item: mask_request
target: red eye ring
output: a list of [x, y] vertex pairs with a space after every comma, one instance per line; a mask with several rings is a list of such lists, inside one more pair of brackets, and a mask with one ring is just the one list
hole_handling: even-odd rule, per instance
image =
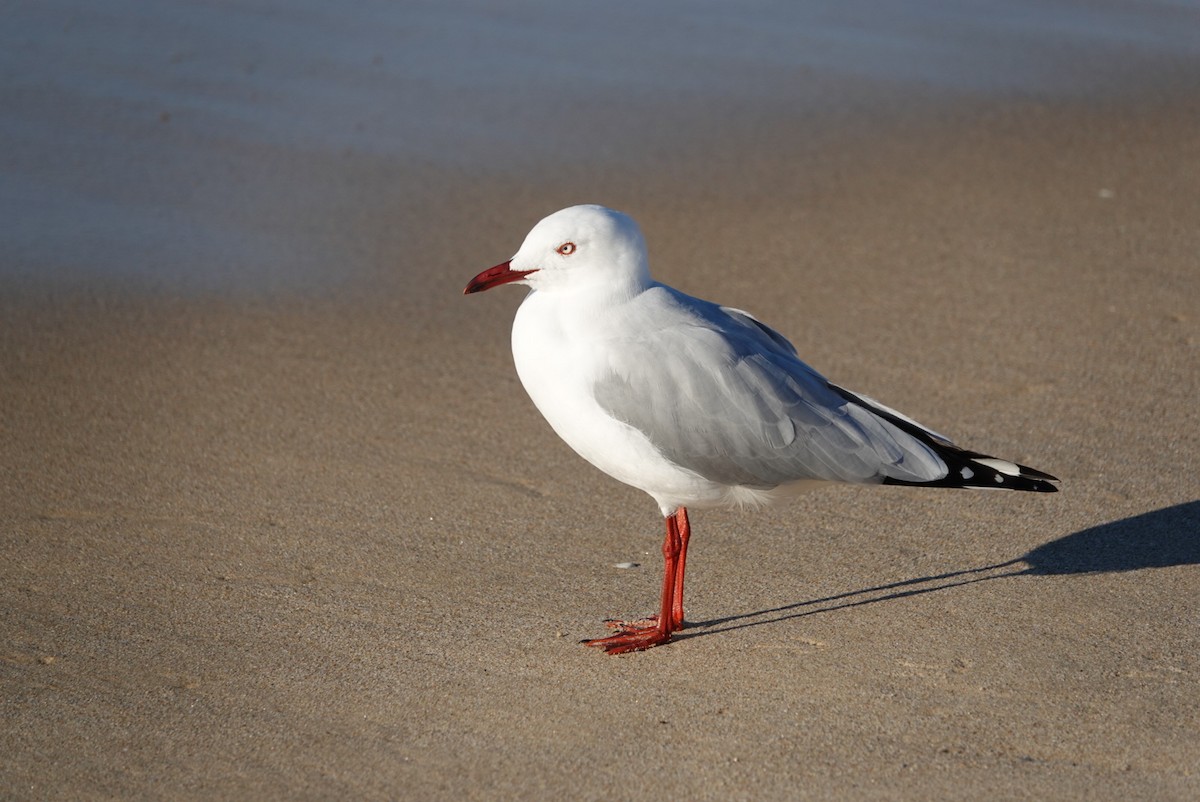
[[566, 242], [559, 246], [556, 250], [557, 253], [564, 256], [568, 256], [572, 254], [576, 251], [577, 247], [574, 242]]

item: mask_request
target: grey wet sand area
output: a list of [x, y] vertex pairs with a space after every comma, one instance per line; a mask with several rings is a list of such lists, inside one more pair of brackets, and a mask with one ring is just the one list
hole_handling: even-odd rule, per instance
[[[1200, 796], [1200, 504], [1198, 494], [1200, 115], [1185, 63], [1150, 91], [1050, 98], [909, 91], [890, 104], [851, 80], [846, 103], [810, 120], [772, 110], [683, 138], [698, 111], [668, 105], [661, 113], [679, 148], [557, 163], [547, 171], [426, 161], [323, 141], [275, 141], [230, 123], [231, 139], [200, 133], [177, 111], [132, 142], [172, 179], [115, 184], [137, 116], [128, 106], [94, 107], [98, 160], [77, 176], [54, 159], [54, 109], [24, 106], [21, 126], [7, 118], [6, 172], [37, 189], [6, 246], [0, 339], [0, 779], [8, 798], [537, 798], [842, 799], [903, 798], [1190, 799]], [[625, 209], [643, 224], [657, 276], [686, 291], [749, 310], [790, 337], [813, 366], [971, 446], [1047, 470], [1064, 479], [1058, 495], [830, 487], [769, 510], [696, 512], [689, 562], [688, 629], [669, 646], [613, 659], [576, 644], [602, 633], [601, 618], [649, 613], [657, 601], [661, 519], [649, 498], [599, 475], [556, 439], [516, 383], [506, 338], [520, 289], [462, 298], [467, 278], [510, 255], [539, 216], [583, 200]], [[149, 265], [176, 252], [193, 277]], [[83, 137], [62, 107], [62, 137]], [[97, 207], [119, 225], [85, 224]]]

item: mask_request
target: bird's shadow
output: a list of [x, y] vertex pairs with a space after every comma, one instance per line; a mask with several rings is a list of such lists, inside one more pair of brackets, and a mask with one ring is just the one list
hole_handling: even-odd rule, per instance
[[1163, 567], [1200, 564], [1200, 501], [1192, 501], [1088, 528], [1044, 544], [1020, 556], [1000, 563], [914, 578], [767, 609], [699, 622], [689, 622], [678, 638], [697, 637], [934, 592], [978, 582], [1021, 576], [1090, 574], [1120, 572]]

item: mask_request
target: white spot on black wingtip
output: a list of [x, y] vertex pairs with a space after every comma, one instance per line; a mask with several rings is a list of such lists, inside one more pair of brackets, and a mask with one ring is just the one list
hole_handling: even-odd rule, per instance
[[963, 480], [970, 480], [974, 476], [974, 472], [968, 467], [963, 466], [960, 470], [960, 474]]
[[1004, 477], [1001, 473], [997, 473], [993, 476], [996, 483], [1001, 484], [1005, 481]]
[[1009, 461], [1001, 459], [988, 457], [981, 457], [974, 460], [976, 462], [998, 471], [999, 473], [1011, 476], [1019, 476], [1021, 472], [1019, 466]]

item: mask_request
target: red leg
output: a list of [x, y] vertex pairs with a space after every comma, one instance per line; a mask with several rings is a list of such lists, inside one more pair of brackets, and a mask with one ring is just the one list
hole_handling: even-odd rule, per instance
[[686, 555], [686, 542], [691, 533], [684, 508], [680, 508], [666, 519], [666, 533], [663, 544], [664, 572], [659, 614], [643, 621], [627, 623], [623, 622], [610, 622], [610, 626], [619, 629], [618, 634], [603, 638], [585, 641], [585, 645], [603, 648], [609, 655], [645, 649], [670, 641], [671, 633], [681, 629], [683, 620], [682, 585]]
[[685, 507], [680, 507], [673, 514], [680, 541], [680, 548], [679, 555], [676, 565], [676, 574], [673, 591], [672, 618], [672, 631], [678, 631], [682, 629], [684, 624], [684, 613], [683, 602], [684, 580], [688, 542], [690, 538], [690, 525]]

